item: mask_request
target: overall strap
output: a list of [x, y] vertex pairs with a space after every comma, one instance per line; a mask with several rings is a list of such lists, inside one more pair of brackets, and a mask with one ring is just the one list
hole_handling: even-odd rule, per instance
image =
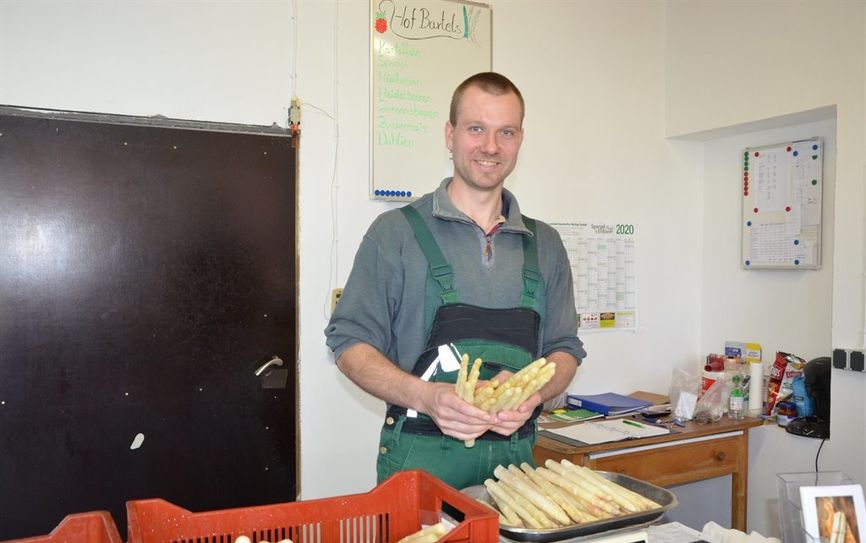
[[523, 273], [523, 280], [524, 284], [520, 302], [522, 307], [537, 309], [537, 303], [536, 293], [541, 277], [538, 267], [537, 232], [537, 228], [535, 220], [523, 215], [523, 221], [532, 234], [523, 237], [524, 264]]
[[459, 302], [459, 292], [454, 287], [452, 267], [445, 258], [428, 227], [416, 209], [409, 204], [400, 209], [410, 225], [422, 251], [426, 257], [431, 275], [440, 287], [440, 296], [444, 304], [450, 304]]

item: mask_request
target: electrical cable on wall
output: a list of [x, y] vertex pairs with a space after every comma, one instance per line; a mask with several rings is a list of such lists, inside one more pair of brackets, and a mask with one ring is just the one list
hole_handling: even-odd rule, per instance
[[326, 320], [330, 318], [330, 295], [338, 278], [339, 271], [338, 228], [339, 223], [338, 219], [337, 198], [339, 186], [337, 179], [337, 168], [339, 145], [339, 78], [338, 70], [339, 32], [339, 1], [334, 1], [334, 17], [333, 48], [334, 52], [333, 71], [334, 86], [333, 91], [333, 101], [334, 141], [334, 155], [331, 185], [331, 202], [332, 236], [330, 251], [329, 285], [326, 292], [325, 313]]
[[338, 91], [338, 36], [339, 2], [334, 2], [334, 25], [333, 100], [333, 114], [314, 104], [302, 102], [297, 94], [298, 82], [297, 70], [298, 56], [298, 5], [297, 0], [292, 1], [292, 43], [291, 92], [292, 96], [288, 119], [293, 138], [300, 136], [301, 115], [302, 109], [311, 109], [326, 116], [333, 122], [334, 130], [334, 155], [331, 176], [331, 188], [330, 192], [332, 236], [329, 254], [329, 273], [327, 294], [323, 309], [323, 313], [326, 320], [330, 318], [330, 295], [339, 271], [339, 263], [337, 246], [338, 216], [336, 203], [338, 190], [337, 175], [339, 148]]
[[292, 23], [292, 28], [291, 28], [293, 44], [292, 45], [292, 65], [291, 78], [292, 82], [291, 95], [296, 98], [297, 94], [297, 57], [298, 45], [297, 22], [298, 7], [297, 6], [297, 0], [293, 0], [292, 5], [292, 15], [291, 19]]
[[339, 123], [336, 115], [337, 111], [336, 100], [336, 88], [335, 91], [335, 106], [334, 104], [335, 115], [331, 115], [321, 108], [311, 104], [303, 104], [304, 106], [315, 110], [328, 117], [333, 121], [334, 129], [334, 153], [331, 180], [330, 200], [331, 206], [331, 216], [332, 236], [329, 251], [329, 264], [328, 287], [326, 293], [323, 309], [323, 314], [326, 320], [330, 320], [331, 298], [330, 292], [332, 292], [338, 272], [339, 257], [337, 248], [338, 242], [337, 231], [338, 233], [338, 226], [337, 195], [339, 187], [337, 181], [337, 170], [339, 150]]
[[817, 475], [819, 472], [819, 466], [818, 462], [821, 450], [826, 439], [822, 439], [815, 457], [815, 463], [816, 483], [817, 486]]

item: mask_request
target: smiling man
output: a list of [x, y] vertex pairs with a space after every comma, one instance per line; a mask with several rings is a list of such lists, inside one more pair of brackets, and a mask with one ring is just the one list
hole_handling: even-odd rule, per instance
[[[548, 225], [521, 215], [515, 196], [502, 186], [515, 165], [523, 138], [524, 99], [509, 78], [487, 71], [470, 77], [454, 90], [444, 140], [453, 157], [454, 176], [443, 181], [437, 190], [404, 207], [384, 213], [373, 222], [363, 239], [342, 296], [325, 332], [339, 369], [361, 388], [386, 402], [387, 410], [380, 438], [377, 474], [379, 482], [398, 470], [423, 468], [458, 489], [484, 482], [498, 465], [533, 463], [532, 452], [537, 432], [536, 420], [543, 402], [561, 393], [571, 381], [585, 353], [578, 336], [569, 261], [559, 235]], [[463, 354], [484, 360], [481, 380], [497, 377], [501, 381], [542, 355], [557, 365], [554, 377], [516, 409], [490, 414], [460, 399], [455, 392], [456, 360]], [[475, 447], [467, 447], [463, 441], [476, 439]]]

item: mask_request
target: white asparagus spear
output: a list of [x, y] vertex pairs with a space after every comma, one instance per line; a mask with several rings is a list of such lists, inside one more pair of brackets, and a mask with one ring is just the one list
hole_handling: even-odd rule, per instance
[[467, 380], [464, 386], [464, 399], [469, 403], [474, 405], [475, 390], [480, 372], [482, 361], [480, 358], [476, 358], [472, 365], [468, 375]]
[[570, 496], [565, 490], [560, 488], [548, 481], [533, 468], [529, 464], [525, 462], [521, 464], [521, 468], [530, 478], [533, 482], [562, 507], [575, 523], [591, 522], [598, 519], [598, 518], [581, 508], [579, 503]]
[[585, 473], [582, 466], [577, 466], [571, 463], [567, 459], [559, 463], [566, 471], [568, 478], [576, 482], [603, 500], [612, 502], [616, 500], [606, 487]]
[[[580, 480], [573, 476], [569, 477], [566, 469], [558, 463], [548, 459], [545, 463], [550, 473], [559, 476], [547, 478], [552, 482], [564, 488], [590, 505], [603, 512], [614, 516], [622, 513], [620, 508], [613, 503], [602, 499], [592, 493], [590, 489], [583, 487]], [[598, 516], [593, 510], [589, 511]]]
[[569, 525], [571, 522], [566, 512], [558, 505], [543, 494], [501, 465], [494, 469], [494, 473], [500, 480], [524, 496], [547, 515], [561, 525]]
[[547, 515], [531, 501], [513, 488], [502, 481], [497, 481], [498, 487], [519, 503], [537, 519], [541, 523], [544, 528], [552, 528], [557, 527], [557, 523]]
[[508, 492], [501, 487], [493, 479], [487, 479], [484, 483], [488, 491], [497, 503], [505, 504], [513, 510], [525, 523], [529, 527], [535, 529], [542, 529], [546, 527], [544, 523], [538, 519]]
[[469, 355], [464, 353], [462, 356], [455, 387], [456, 394], [462, 399], [464, 399], [465, 384], [468, 377], [468, 365]]
[[629, 489], [610, 480], [605, 478], [591, 469], [583, 466], [578, 466], [572, 463], [567, 460], [563, 460], [563, 464], [568, 468], [577, 470], [583, 473], [587, 478], [592, 480], [597, 484], [605, 488], [609, 494], [613, 495], [617, 501], [623, 500], [633, 505], [633, 511], [640, 511], [654, 509], [662, 507], [658, 503], [645, 497], [640, 494]]
[[[580, 509], [598, 518], [608, 518], [618, 513], [611, 512], [593, 504], [593, 499], [590, 494], [586, 492], [573, 482], [546, 468], [540, 467], [536, 469], [536, 473], [547, 480], [552, 484], [560, 488], [565, 492], [576, 502]], [[618, 512], [620, 510], [614, 509]]]
[[442, 522], [428, 526], [399, 540], [398, 543], [433, 543], [443, 537], [449, 531]]

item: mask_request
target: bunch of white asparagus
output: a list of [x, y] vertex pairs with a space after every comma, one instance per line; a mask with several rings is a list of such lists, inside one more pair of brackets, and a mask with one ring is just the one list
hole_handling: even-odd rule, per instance
[[661, 507], [658, 503], [613, 482], [588, 468], [576, 465], [566, 460], [559, 462], [547, 460], [544, 467], [533, 468], [525, 462], [519, 467], [511, 465], [506, 468], [500, 465], [493, 471], [498, 481], [489, 478], [484, 483], [500, 514], [500, 523], [505, 526], [534, 529], [550, 529], [586, 523]]
[[[461, 399], [492, 414], [505, 410], [514, 410], [549, 381], [554, 375], [557, 366], [553, 363], [549, 363], [543, 357], [536, 360], [512, 375], [509, 379], [502, 383], [495, 379], [491, 379], [476, 389], [481, 367], [483, 363], [480, 358], [476, 358], [470, 369], [468, 363], [470, 356], [463, 354], [457, 380], [455, 387], [456, 393]], [[475, 439], [464, 442], [467, 447], [474, 446]]]
[[[239, 535], [234, 541], [234, 543], [251, 543], [251, 539], [245, 535]], [[292, 543], [292, 539], [283, 539], [278, 542], [281, 543]], [[260, 540], [259, 543], [270, 543], [269, 541], [265, 540]]]
[[442, 522], [428, 526], [399, 540], [397, 543], [434, 543], [446, 535], [449, 530]]

